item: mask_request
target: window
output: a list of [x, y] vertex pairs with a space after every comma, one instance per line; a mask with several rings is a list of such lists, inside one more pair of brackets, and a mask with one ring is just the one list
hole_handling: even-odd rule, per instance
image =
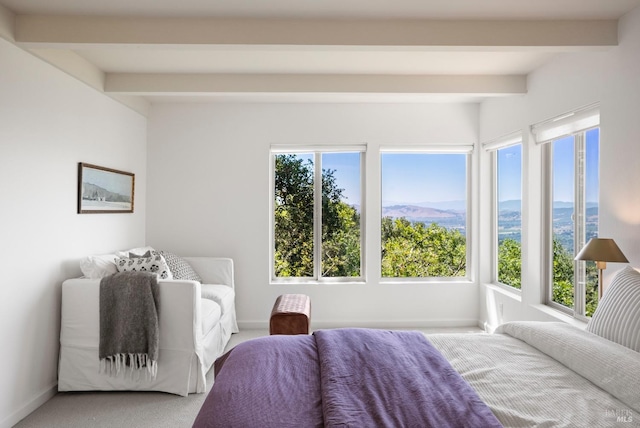
[[387, 278], [427, 278], [468, 277], [467, 263], [469, 250], [467, 243], [468, 219], [468, 195], [469, 161], [471, 146], [451, 146], [439, 149], [427, 147], [423, 150], [383, 151], [381, 155], [381, 199], [382, 203], [381, 234], [381, 276]]
[[362, 209], [363, 205], [364, 146], [338, 148], [312, 148], [308, 149], [272, 148], [273, 185], [272, 202], [273, 225], [272, 246], [272, 280], [324, 281], [331, 280], [360, 280], [363, 276]]
[[493, 233], [494, 247], [494, 281], [521, 290], [522, 253], [521, 247], [522, 217], [522, 133], [517, 132], [483, 145], [485, 150], [491, 151], [494, 181]]
[[571, 313], [578, 317], [592, 316], [598, 303], [597, 290], [598, 283], [595, 262], [574, 261], [574, 257], [590, 238], [598, 235], [599, 166], [599, 110], [595, 107], [590, 107], [535, 126], [533, 132], [539, 142], [545, 143], [546, 175], [546, 210], [546, 254], [548, 302], [552, 306]]

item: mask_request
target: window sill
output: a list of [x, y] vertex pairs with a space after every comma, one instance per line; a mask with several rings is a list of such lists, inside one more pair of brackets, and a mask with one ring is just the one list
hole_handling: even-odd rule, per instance
[[521, 290], [516, 289], [503, 285], [492, 283], [485, 283], [484, 286], [488, 289], [492, 290], [492, 291], [500, 293], [518, 302], [522, 302]]
[[381, 285], [385, 285], [389, 284], [391, 285], [410, 284], [414, 285], [419, 284], [419, 285], [438, 284], [460, 284], [465, 285], [476, 284], [467, 278], [381, 278], [379, 282]]
[[367, 283], [364, 281], [320, 281], [310, 280], [308, 281], [302, 280], [298, 281], [270, 281], [269, 285], [280, 286], [284, 286], [297, 285], [304, 286], [327, 285], [363, 285]]
[[563, 313], [546, 305], [540, 304], [531, 305], [532, 308], [546, 315], [556, 319], [558, 321], [567, 323], [583, 330], [587, 327], [587, 323], [571, 316]]
[[280, 286], [289, 286], [293, 285], [308, 286], [313, 286], [317, 285], [321, 286], [328, 285], [362, 285], [385, 286], [390, 285], [397, 286], [401, 286], [405, 285], [410, 286], [449, 285], [461, 285], [465, 286], [476, 285], [473, 281], [463, 279], [451, 280], [439, 278], [440, 279], [415, 279], [411, 278], [395, 279], [388, 278], [390, 279], [382, 279], [376, 284], [362, 280], [354, 281], [327, 281], [305, 280], [301, 280], [283, 281], [273, 280], [269, 282], [269, 285]]

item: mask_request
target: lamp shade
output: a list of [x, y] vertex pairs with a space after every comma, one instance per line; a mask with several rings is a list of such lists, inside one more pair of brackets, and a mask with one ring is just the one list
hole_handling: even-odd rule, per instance
[[575, 260], [584, 260], [606, 262], [628, 262], [628, 261], [613, 239], [601, 238], [592, 238], [582, 249], [575, 258]]

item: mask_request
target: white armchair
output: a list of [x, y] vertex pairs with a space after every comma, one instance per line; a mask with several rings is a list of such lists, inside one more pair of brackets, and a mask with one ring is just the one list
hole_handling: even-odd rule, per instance
[[62, 288], [62, 297], [58, 391], [109, 390], [139, 390], [167, 392], [185, 396], [189, 393], [201, 393], [206, 391], [205, 375], [217, 357], [221, 355], [232, 333], [239, 331], [236, 320], [233, 261], [227, 258], [199, 257], [184, 258], [202, 278], [202, 282], [183, 280], [160, 280], [159, 341], [158, 371], [155, 379], [137, 379], [126, 376], [113, 377], [99, 372], [99, 299], [100, 279], [77, 278], [64, 281]]

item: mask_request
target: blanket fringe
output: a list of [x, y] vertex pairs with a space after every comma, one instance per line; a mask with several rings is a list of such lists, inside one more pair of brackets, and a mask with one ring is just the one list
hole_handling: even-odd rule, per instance
[[141, 376], [143, 373], [146, 380], [152, 380], [156, 378], [158, 366], [156, 361], [149, 358], [147, 354], [143, 353], [120, 353], [100, 359], [99, 373], [114, 377], [118, 376], [122, 372], [125, 377], [127, 373], [132, 380], [135, 375], [137, 381], [141, 380]]

